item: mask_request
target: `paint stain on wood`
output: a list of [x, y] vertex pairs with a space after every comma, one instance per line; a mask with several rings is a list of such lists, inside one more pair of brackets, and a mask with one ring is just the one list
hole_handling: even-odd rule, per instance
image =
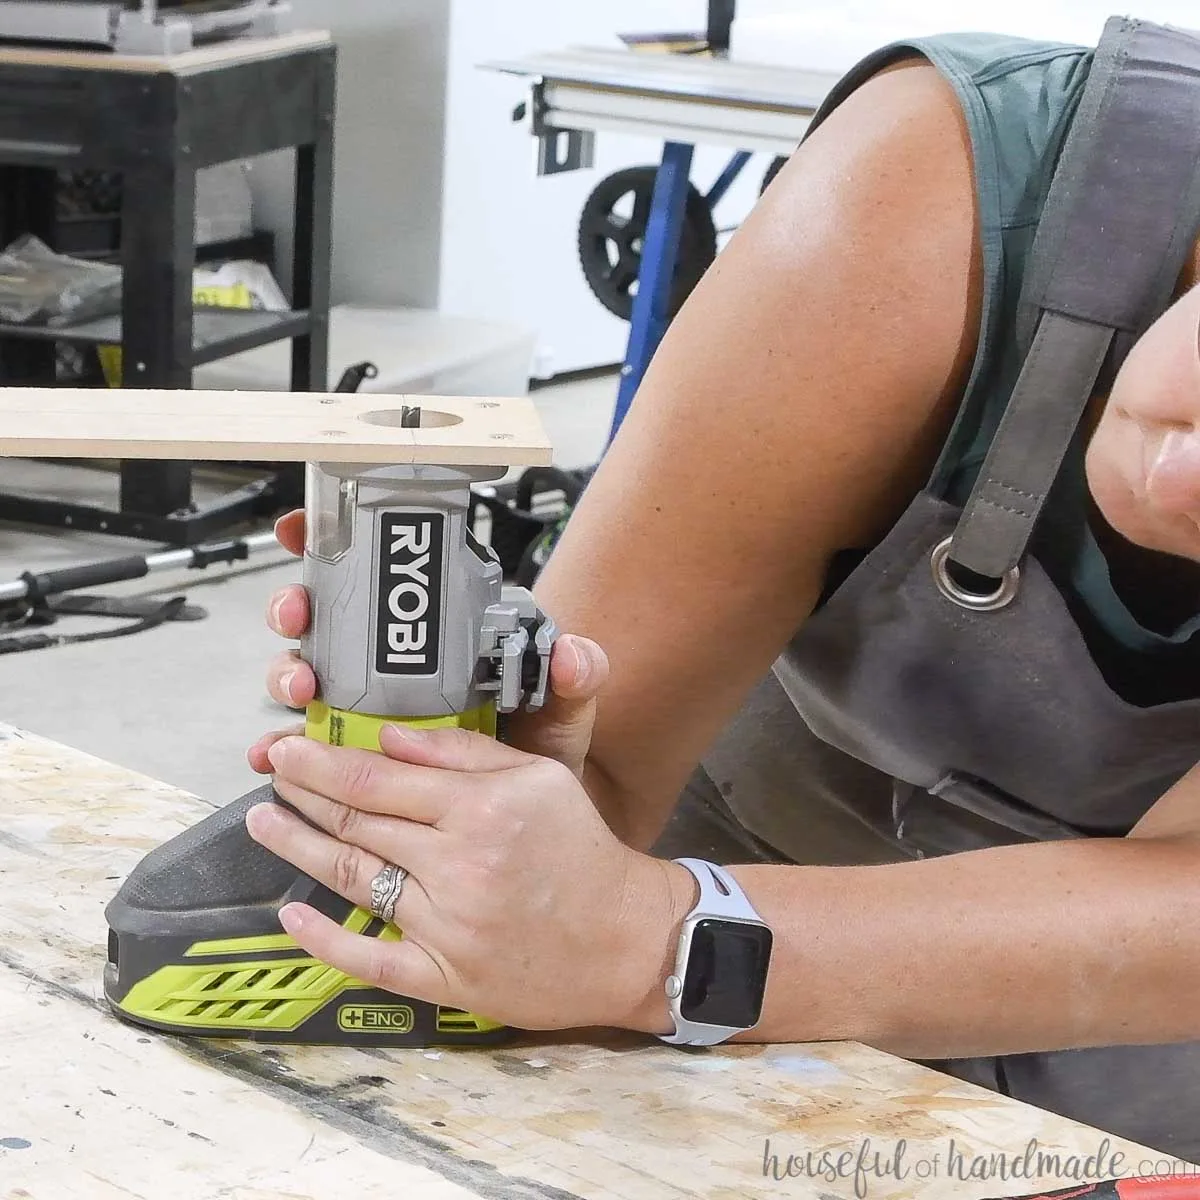
[[513, 1078], [544, 1077], [553, 1073], [549, 1063], [542, 1060], [524, 1060], [506, 1055], [496, 1054], [492, 1059], [490, 1065], [500, 1072]]

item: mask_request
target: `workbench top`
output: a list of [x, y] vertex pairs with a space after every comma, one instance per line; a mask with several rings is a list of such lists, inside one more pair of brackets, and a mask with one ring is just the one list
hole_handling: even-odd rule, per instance
[[[176, 789], [0, 724], [0, 1188], [0, 1200], [131, 1197], [266, 1200], [505, 1197], [604, 1200], [757, 1200], [772, 1197], [986, 1197], [1071, 1185], [1070, 1176], [1020, 1183], [968, 1178], [977, 1156], [1023, 1159], [1034, 1138], [1042, 1151], [1085, 1157], [1104, 1152], [1104, 1135], [859, 1045], [836, 1044], [682, 1050], [626, 1035], [532, 1037], [496, 1050], [410, 1051], [287, 1048], [153, 1036], [114, 1020], [103, 1002], [104, 906], [143, 853], [207, 814], [211, 806]], [[1156, 1156], [1113, 1138], [1108, 1150], [1126, 1152], [1125, 1170]], [[903, 1179], [888, 1173], [898, 1158]]]
[[333, 45], [332, 35], [326, 30], [305, 30], [264, 37], [232, 38], [201, 46], [173, 55], [134, 55], [95, 49], [32, 45], [0, 45], [0, 65], [86, 71], [106, 71], [147, 75], [164, 74], [189, 75], [251, 61], [260, 61]]

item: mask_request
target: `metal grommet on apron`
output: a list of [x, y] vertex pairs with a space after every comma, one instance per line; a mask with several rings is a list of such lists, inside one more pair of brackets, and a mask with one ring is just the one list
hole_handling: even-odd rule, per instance
[[953, 578], [950, 569], [953, 538], [946, 538], [936, 545], [931, 556], [931, 566], [936, 584], [945, 597], [964, 608], [980, 612], [997, 611], [1005, 607], [1015, 599], [1019, 588], [1020, 568], [1016, 566], [1010, 569], [991, 593], [975, 593], [960, 584]]

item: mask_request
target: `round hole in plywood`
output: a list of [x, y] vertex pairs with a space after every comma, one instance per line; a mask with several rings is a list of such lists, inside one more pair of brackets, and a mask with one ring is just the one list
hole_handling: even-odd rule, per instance
[[[412, 406], [420, 408], [420, 429], [451, 427], [462, 423], [462, 416], [420, 406]], [[403, 428], [403, 409], [394, 409], [376, 410], [358, 415], [358, 420], [368, 424], [385, 427]]]

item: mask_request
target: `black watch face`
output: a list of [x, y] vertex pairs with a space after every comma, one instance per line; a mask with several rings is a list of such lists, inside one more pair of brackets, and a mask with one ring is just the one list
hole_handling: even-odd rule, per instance
[[694, 930], [686, 975], [680, 999], [681, 1016], [688, 1021], [725, 1027], [748, 1028], [757, 1024], [761, 1011], [772, 944], [771, 930], [761, 926], [711, 918], [699, 921]]

